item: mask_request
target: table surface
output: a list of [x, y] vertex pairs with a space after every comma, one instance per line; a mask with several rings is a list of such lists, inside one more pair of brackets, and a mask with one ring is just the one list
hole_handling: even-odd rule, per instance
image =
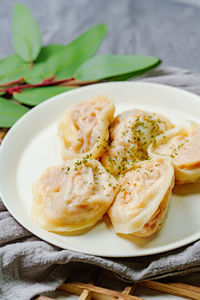
[[199, 22], [200, 16], [200, 0], [123, 0], [125, 1], [117, 0], [75, 0], [71, 1], [63, 0], [36, 0], [32, 1], [22, 0], [1, 0], [0, 20], [1, 36], [0, 58], [13, 53], [12, 40], [12, 12], [14, 4], [18, 2], [26, 4], [31, 10], [39, 24], [43, 42], [44, 45], [52, 43], [67, 43], [76, 37], [91, 26], [100, 23], [107, 23], [109, 30], [108, 35], [98, 53], [137, 54], [144, 54], [153, 55], [161, 58], [164, 65], [168, 65], [186, 68], [195, 71], [200, 71], [200, 58], [199, 60], [200, 38]]

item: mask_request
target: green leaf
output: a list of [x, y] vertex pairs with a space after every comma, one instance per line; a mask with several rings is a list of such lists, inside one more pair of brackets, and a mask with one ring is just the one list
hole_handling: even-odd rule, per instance
[[98, 80], [110, 78], [119, 76], [123, 75], [131, 76], [131, 77], [137, 74], [141, 74], [141, 72], [145, 72], [156, 66], [160, 63], [160, 60], [157, 58], [149, 56], [137, 55], [104, 55], [102, 56], [96, 56], [90, 59], [81, 65], [80, 68], [76, 71], [75, 75], [76, 79], [81, 80]]
[[10, 127], [22, 116], [29, 110], [28, 108], [19, 104], [14, 103], [9, 100], [3, 99], [5, 98], [0, 97], [0, 127]]
[[37, 105], [46, 100], [49, 98], [61, 93], [71, 90], [72, 88], [63, 87], [59, 86], [50, 86], [48, 87], [41, 87], [24, 90], [22, 93], [14, 93], [13, 97], [20, 102], [26, 104], [33, 106]]
[[39, 65], [35, 65], [31, 73], [27, 78], [28, 83], [34, 83], [41, 82], [45, 78], [47, 78], [53, 75], [56, 75], [56, 79], [62, 79], [72, 77], [79, 66], [95, 54], [103, 40], [107, 32], [107, 26], [103, 24], [99, 24], [91, 28], [69, 44], [63, 47], [63, 49], [50, 56], [45, 62], [41, 62]]
[[41, 63], [45, 62], [47, 60], [54, 54], [57, 52], [61, 51], [65, 46], [60, 44], [52, 44], [54, 45], [49, 45], [42, 48], [39, 55], [36, 60], [34, 66], [37, 64], [38, 66]]
[[53, 74], [45, 76], [45, 67], [48, 63], [48, 62], [52, 55], [56, 55], [55, 54], [60, 52], [66, 46], [62, 45], [51, 45], [43, 47], [37, 59], [34, 64], [33, 68], [31, 70], [30, 67], [27, 73], [26, 72], [25, 78], [26, 82], [33, 84], [39, 83], [43, 81], [42, 80], [53, 75]]
[[13, 23], [13, 44], [15, 49], [17, 53], [23, 60], [27, 62], [34, 61], [37, 57], [41, 49], [41, 38], [38, 25], [37, 24], [30, 11], [27, 7], [21, 4], [16, 4], [14, 8]]
[[[34, 64], [33, 69], [30, 69], [28, 64], [23, 61], [16, 55], [9, 56], [0, 61], [0, 84], [6, 83], [18, 79], [24, 76], [26, 81], [33, 84], [41, 82], [45, 78], [52, 76], [56, 72], [55, 67], [58, 66], [62, 69], [64, 66], [64, 60], [68, 65], [68, 67], [58, 76], [59, 80], [67, 77], [73, 76], [76, 68], [81, 65], [83, 61], [87, 60], [89, 58], [95, 53], [103, 39], [106, 33], [106, 25], [98, 25], [93, 27], [77, 39], [72, 42], [67, 46], [61, 45], [51, 45], [43, 47], [37, 59]], [[86, 49], [79, 49], [82, 43], [88, 43], [96, 37], [96, 41], [89, 51], [87, 53]], [[77, 54], [77, 49], [81, 51]], [[70, 57], [75, 60], [74, 61], [70, 60]], [[78, 59], [76, 55], [79, 55]]]
[[[18, 79], [22, 77], [28, 77], [32, 73], [33, 69], [30, 69], [29, 64], [23, 61], [18, 55], [14, 54], [0, 60], [0, 84], [4, 84]], [[61, 50], [64, 46], [62, 45], [51, 45], [43, 47], [37, 59], [34, 64], [34, 66], [38, 66], [44, 62], [48, 60], [51, 55]]]
[[1, 60], [0, 61], [0, 84], [2, 84], [10, 82], [18, 79], [24, 76], [29, 68], [28, 64], [21, 60], [19, 56], [15, 54], [13, 55], [11, 55]]
[[142, 70], [136, 71], [138, 72], [133, 72], [129, 73], [116, 76], [105, 79], [105, 81], [125, 81], [131, 78], [138, 77], [149, 71], [158, 66], [161, 62], [160, 60], [157, 65], [156, 63], [154, 66], [150, 66], [149, 68], [146, 68]]

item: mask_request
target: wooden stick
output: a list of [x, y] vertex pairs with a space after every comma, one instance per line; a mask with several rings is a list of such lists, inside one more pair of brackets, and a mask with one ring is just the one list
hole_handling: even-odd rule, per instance
[[[90, 291], [89, 291], [86, 289], [84, 289], [80, 295], [79, 300], [90, 300], [91, 299], [91, 295]], [[88, 282], [92, 285], [94, 285], [93, 282], [93, 281]], [[99, 272], [98, 275], [99, 277]], [[96, 275], [97, 277], [97, 274]], [[95, 275], [94, 276], [95, 278]]]
[[123, 294], [119, 292], [114, 291], [109, 289], [98, 287], [90, 284], [80, 283], [82, 282], [78, 282], [74, 283], [71, 283], [61, 284], [61, 286], [57, 289], [68, 292], [73, 294], [80, 295], [84, 289], [85, 289], [91, 292], [91, 295], [93, 299], [101, 300], [103, 299], [108, 300], [106, 299], [112, 300], [116, 300], [116, 298], [120, 298], [127, 300], [143, 300], [142, 298], [130, 295]]
[[90, 300], [91, 299], [91, 295], [90, 291], [89, 291], [85, 289], [84, 289], [81, 294], [79, 298], [79, 300]]
[[200, 293], [200, 287], [190, 285], [182, 283], [176, 282], [172, 283], [168, 283], [168, 285], [174, 286], [177, 287], [191, 291], [196, 291], [194, 292]]
[[[133, 286], [126, 286], [122, 293], [123, 294], [130, 295], [134, 293], [136, 288], [136, 284], [131, 285]], [[120, 297], [119, 300], [123, 300], [124, 299]]]
[[183, 288], [183, 284], [173, 285], [175, 284], [166, 284], [154, 281], [145, 281], [137, 283], [142, 286], [153, 290], [160, 291], [166, 293], [184, 297], [195, 300], [199, 300], [200, 299], [200, 295], [199, 291], [196, 290], [196, 287], [194, 287], [190, 286], [190, 289]]
[[[90, 291], [89, 291], [86, 289], [84, 289], [81, 294], [79, 298], [79, 300], [89, 300], [91, 299], [91, 295]], [[88, 282], [92, 285], [94, 285], [95, 278], [96, 279], [100, 277], [102, 272], [100, 273], [99, 274], [99, 270], [97, 273], [96, 271], [93, 277], [93, 280], [92, 280]]]

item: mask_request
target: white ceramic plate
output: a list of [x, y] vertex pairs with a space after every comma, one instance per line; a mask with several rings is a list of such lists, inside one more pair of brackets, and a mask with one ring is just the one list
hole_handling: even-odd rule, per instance
[[173, 249], [187, 244], [200, 238], [200, 184], [191, 184], [175, 188], [169, 213], [166, 221], [161, 231], [152, 238], [135, 238], [127, 239], [116, 235], [110, 225], [104, 220], [96, 225], [93, 229], [82, 235], [76, 236], [65, 236], [43, 230], [32, 221], [30, 214], [32, 199], [32, 183], [38, 178], [45, 168], [61, 162], [60, 146], [57, 134], [57, 124], [61, 114], [68, 107], [75, 103], [97, 95], [110, 96], [116, 103], [116, 113], [136, 107], [151, 111], [163, 113], [175, 123], [184, 122], [190, 119], [200, 122], [200, 98], [194, 94], [170, 87], [151, 83], [127, 82], [118, 82], [93, 85], [58, 95], [36, 107], [19, 120], [8, 133], [0, 148], [0, 189], [2, 200], [15, 219], [31, 232], [42, 239], [59, 247], [96, 255], [118, 257], [140, 256], [158, 253]]

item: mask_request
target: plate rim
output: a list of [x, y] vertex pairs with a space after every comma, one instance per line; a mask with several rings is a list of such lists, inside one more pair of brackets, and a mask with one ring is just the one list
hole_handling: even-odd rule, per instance
[[[124, 254], [116, 255], [118, 254], [109, 255], [98, 251], [93, 251], [87, 250], [87, 251], [69, 246], [64, 247], [59, 242], [52, 242], [52, 240], [41, 233], [35, 233], [34, 230], [29, 229], [25, 223], [13, 210], [9, 205], [9, 202], [6, 201], [6, 195], [2, 192], [2, 188], [0, 183], [0, 196], [3, 203], [9, 212], [15, 219], [18, 223], [35, 236], [48, 243], [52, 245], [57, 246], [63, 249], [74, 251], [90, 255], [105, 257], [139, 257], [152, 255], [162, 253], [176, 249], [190, 244], [200, 239], [200, 230], [188, 237], [182, 239], [176, 242], [173, 242], [167, 245], [148, 249], [141, 249], [142, 254], [138, 253], [132, 254]], [[9, 142], [9, 138], [13, 131], [17, 130], [18, 126], [28, 118], [30, 114], [34, 113], [42, 107], [47, 105], [52, 102], [57, 101], [57, 99], [64, 97], [66, 95], [80, 93], [80, 90], [92, 89], [103, 84], [104, 85], [139, 85], [157, 87], [174, 90], [179, 93], [183, 93], [196, 98], [196, 100], [200, 102], [200, 96], [189, 91], [183, 90], [183, 89], [164, 84], [156, 83], [152, 82], [138, 81], [129, 81], [127, 82], [120, 81], [116, 82], [99, 83], [64, 92], [60, 94], [54, 96], [32, 108], [13, 125], [4, 138], [0, 147], [0, 161], [1, 161], [4, 150], [5, 145]], [[0, 165], [0, 176], [1, 174], [1, 163]]]

